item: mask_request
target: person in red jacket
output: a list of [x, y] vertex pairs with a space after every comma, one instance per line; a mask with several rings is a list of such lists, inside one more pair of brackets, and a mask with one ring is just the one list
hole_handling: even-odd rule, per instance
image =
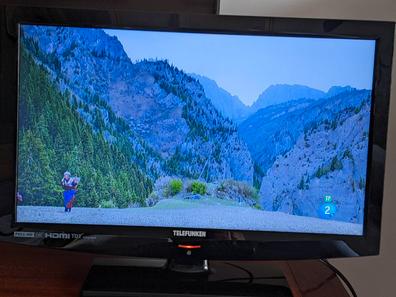
[[64, 200], [65, 213], [66, 212], [71, 212], [71, 209], [76, 198], [75, 197], [77, 190], [78, 182], [78, 178], [72, 178], [70, 172], [66, 171], [62, 180], [61, 179], [61, 184], [64, 190], [63, 194]]

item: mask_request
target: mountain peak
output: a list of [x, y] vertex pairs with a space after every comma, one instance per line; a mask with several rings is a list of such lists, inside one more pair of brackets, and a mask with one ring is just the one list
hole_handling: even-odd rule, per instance
[[322, 91], [317, 89], [311, 88], [307, 86], [295, 84], [276, 84], [268, 87], [257, 99], [252, 106], [252, 109], [255, 111], [268, 106], [282, 103], [287, 101], [299, 99], [303, 98], [312, 99], [318, 99], [323, 97], [327, 94]]
[[348, 85], [346, 86], [333, 86], [330, 88], [329, 89], [326, 94], [326, 97], [332, 97], [345, 92], [350, 92], [356, 90], [356, 89]]
[[56, 53], [57, 56], [62, 56], [65, 58], [70, 55], [74, 56], [79, 54], [83, 55], [87, 55], [87, 53], [93, 53], [100, 56], [100, 55], [115, 59], [127, 60], [128, 57], [124, 50], [122, 45], [116, 36], [110, 36], [102, 30], [91, 28], [73, 28], [53, 26], [25, 26], [22, 32], [36, 40], [41, 46], [41, 50], [48, 54]]

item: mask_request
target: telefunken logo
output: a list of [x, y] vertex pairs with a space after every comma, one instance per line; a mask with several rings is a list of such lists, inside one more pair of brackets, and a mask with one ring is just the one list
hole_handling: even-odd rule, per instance
[[206, 237], [206, 231], [202, 231], [184, 230], [173, 230], [173, 235], [179, 237]]

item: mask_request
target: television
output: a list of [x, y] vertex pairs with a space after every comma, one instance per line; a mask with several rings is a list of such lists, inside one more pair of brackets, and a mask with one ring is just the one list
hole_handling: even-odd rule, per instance
[[394, 23], [385, 22], [277, 18], [182, 14], [60, 9], [14, 8], [5, 14], [1, 53], [8, 56], [2, 68], [2, 90], [7, 93], [4, 122], [10, 125], [0, 133], [12, 146], [9, 157], [14, 163], [10, 178], [2, 187], [1, 239], [24, 244], [116, 255], [167, 258], [181, 256], [180, 246], [191, 247], [189, 256], [202, 259], [303, 259], [375, 255], [379, 253], [380, 227], [394, 30]]

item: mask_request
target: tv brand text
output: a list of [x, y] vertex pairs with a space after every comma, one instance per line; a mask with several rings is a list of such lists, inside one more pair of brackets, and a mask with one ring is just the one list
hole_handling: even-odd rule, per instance
[[206, 237], [206, 231], [202, 231], [184, 230], [173, 230], [173, 235], [177, 237]]

